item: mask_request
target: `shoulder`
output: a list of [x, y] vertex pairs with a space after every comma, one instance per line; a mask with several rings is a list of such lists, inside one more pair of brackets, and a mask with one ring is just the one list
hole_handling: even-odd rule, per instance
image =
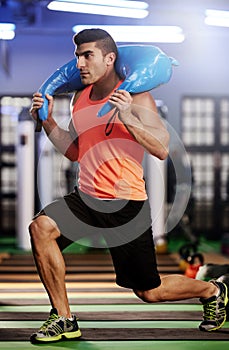
[[74, 105], [80, 96], [83, 91], [84, 90], [79, 90], [81, 91], [76, 91], [73, 96], [71, 100], [71, 106], [75, 106]]
[[84, 90], [85, 89], [77, 91], [76, 91], [72, 97], [70, 104], [70, 111], [72, 112], [75, 105], [81, 95]]

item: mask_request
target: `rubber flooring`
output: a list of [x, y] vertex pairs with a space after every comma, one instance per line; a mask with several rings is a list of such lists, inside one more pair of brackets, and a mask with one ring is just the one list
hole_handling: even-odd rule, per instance
[[[225, 350], [229, 348], [229, 323], [228, 321], [220, 331], [210, 333], [198, 331], [198, 325], [202, 317], [202, 307], [197, 299], [191, 299], [184, 302], [176, 302], [156, 304], [146, 304], [137, 298], [130, 290], [119, 287], [115, 283], [115, 277], [111, 260], [109, 254], [65, 254], [67, 269], [66, 281], [72, 312], [77, 314], [82, 334], [81, 340], [66, 341], [50, 344], [31, 344], [29, 340], [30, 334], [40, 326], [48, 316], [50, 308], [46, 293], [37, 275], [32, 256], [28, 254], [11, 254], [3, 259], [0, 264], [0, 349], [30, 349], [42, 346], [49, 350], [60, 349], [95, 350], [115, 349], [124, 350], [134, 349], [144, 350], [158, 348], [176, 350], [214, 350], [218, 349]], [[172, 255], [158, 255], [159, 274], [180, 273], [177, 262]]]

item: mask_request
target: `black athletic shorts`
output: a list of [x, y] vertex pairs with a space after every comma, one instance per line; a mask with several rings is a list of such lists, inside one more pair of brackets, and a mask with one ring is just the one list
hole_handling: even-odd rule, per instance
[[71, 241], [80, 243], [82, 239], [89, 241], [91, 246], [98, 248], [109, 248], [112, 258], [116, 275], [116, 283], [121, 286], [135, 290], [139, 290], [143, 291], [158, 287], [161, 283], [157, 268], [151, 223], [150, 209], [148, 200], [144, 201], [124, 200], [101, 200], [92, 197], [75, 188], [73, 192], [55, 201], [48, 205], [40, 212], [35, 217], [39, 215], [46, 215], [52, 218], [56, 223], [62, 235]]

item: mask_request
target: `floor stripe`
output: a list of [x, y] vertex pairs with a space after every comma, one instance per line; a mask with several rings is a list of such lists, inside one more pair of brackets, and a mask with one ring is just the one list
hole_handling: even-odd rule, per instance
[[[202, 309], [201, 305], [189, 304], [129, 304], [131, 305], [126, 304], [124, 308], [123, 305], [104, 305], [72, 305], [71, 309], [73, 313], [74, 312], [86, 312], [84, 311], [93, 312], [100, 312], [102, 311], [111, 312], [111, 313], [116, 311], [125, 312], [129, 311], [134, 312], [143, 312], [157, 311], [161, 312], [166, 311], [166, 312], [171, 311], [201, 311]], [[11, 306], [7, 305], [3, 306], [1, 304], [0, 311], [9, 312], [49, 312], [51, 308], [47, 305], [40, 305], [18, 306]]]
[[[133, 321], [137, 320], [140, 321], [144, 320], [153, 321], [157, 321], [161, 320], [163, 321], [168, 320], [179, 321], [177, 320], [189, 321], [193, 320], [198, 321], [202, 318], [202, 311], [147, 311], [135, 312], [127, 311], [123, 312], [113, 311], [112, 313], [109, 311], [91, 312], [93, 311], [77, 311], [77, 316], [80, 321], [105, 321]], [[16, 312], [12, 312], [2, 311], [0, 314], [0, 321], [22, 321], [26, 320], [37, 321], [37, 320], [41, 321], [45, 320], [48, 316], [46, 312], [31, 312], [29, 313], [25, 311]]]
[[[213, 332], [202, 332], [197, 328], [182, 328], [182, 332], [180, 328], [128, 328], [128, 332], [125, 328], [96, 328], [95, 324], [93, 328], [84, 328], [82, 331], [82, 336], [79, 341], [82, 341], [115, 340], [113, 341], [122, 340], [172, 340], [170, 341], [179, 340], [218, 340], [229, 340], [229, 330], [220, 329], [220, 330]], [[31, 334], [37, 329], [29, 328], [20, 328], [18, 332], [16, 328], [0, 328], [0, 341], [25, 341], [29, 339]]]
[[[60, 343], [50, 344], [47, 346], [42, 345], [40, 346], [48, 350], [64, 350], [68, 349], [81, 350], [141, 350], [151, 350], [160, 348], [160, 350], [216, 350], [218, 349], [223, 350], [228, 350], [228, 341], [203, 340], [201, 341], [195, 340], [194, 342], [181, 340], [177, 341], [159, 340], [161, 341], [153, 340], [145, 340], [143, 341], [137, 340], [133, 341], [76, 341], [63, 341]], [[5, 342], [0, 342], [0, 350], [35, 350], [37, 346], [31, 345], [29, 342], [17, 341], [14, 342], [9, 341]]]
[[[152, 329], [159, 328], [181, 328], [179, 329], [188, 328], [194, 328], [194, 329], [198, 327], [199, 322], [195, 321], [167, 321], [169, 320], [163, 321], [108, 321], [110, 322], [104, 321], [85, 321], [79, 320], [79, 325], [81, 329], [88, 328], [127, 328], [127, 329], [132, 328], [154, 328]], [[37, 329], [41, 326], [43, 322], [39, 321], [26, 321], [0, 321], [0, 328], [13, 328], [17, 329], [24, 328], [33, 328]]]
[[[159, 345], [162, 349], [171, 350], [176, 350], [180, 349], [185, 350], [216, 350], [218, 345], [221, 350], [228, 350], [228, 341], [223, 341], [219, 342], [212, 340], [200, 341], [196, 340], [195, 342], [185, 341], [180, 340], [171, 342], [171, 341], [160, 340], [160, 342], [158, 345], [158, 341], [152, 340], [148, 340], [142, 341], [137, 340], [133, 341], [100, 341], [72, 342], [63, 341], [63, 342], [52, 345], [45, 346], [45, 349], [50, 350], [64, 350], [68, 349], [81, 350], [124, 350], [158, 350]], [[35, 349], [36, 347], [27, 342], [20, 342], [0, 342], [0, 350], [28, 350]]]

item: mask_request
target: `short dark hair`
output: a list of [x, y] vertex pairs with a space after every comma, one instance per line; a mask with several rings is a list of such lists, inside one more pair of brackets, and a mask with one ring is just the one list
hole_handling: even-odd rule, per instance
[[75, 45], [79, 46], [84, 43], [95, 42], [96, 42], [96, 46], [100, 49], [104, 55], [109, 54], [107, 53], [113, 52], [115, 53], [117, 58], [118, 52], [117, 46], [114, 40], [108, 32], [99, 28], [92, 28], [90, 29], [85, 29], [74, 35], [73, 40], [75, 44]]

